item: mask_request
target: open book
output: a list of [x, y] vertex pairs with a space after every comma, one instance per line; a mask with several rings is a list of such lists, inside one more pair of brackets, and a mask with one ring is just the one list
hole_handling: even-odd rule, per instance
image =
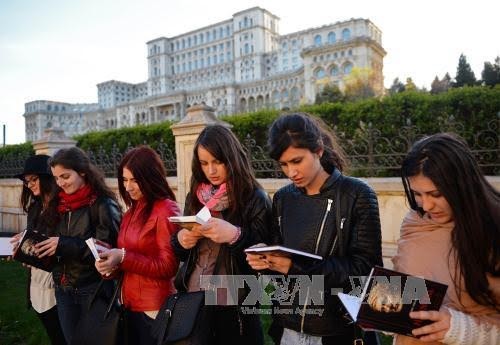
[[24, 230], [23, 234], [20, 240], [19, 245], [14, 253], [13, 258], [16, 260], [37, 268], [50, 272], [53, 268], [56, 262], [55, 256], [46, 256], [42, 258], [38, 258], [36, 252], [35, 245], [43, 241], [48, 239], [49, 237], [37, 231], [33, 230]]
[[206, 224], [211, 217], [210, 211], [207, 207], [203, 207], [196, 215], [192, 216], [175, 216], [169, 217], [169, 222], [177, 224], [182, 228], [186, 229], [191, 230], [193, 226], [197, 224], [202, 225]]
[[401, 334], [413, 337], [411, 330], [421, 327], [433, 321], [412, 319], [408, 316], [411, 311], [432, 310], [439, 310], [447, 289], [447, 285], [376, 266], [371, 271], [370, 275], [364, 283], [361, 296], [357, 296], [340, 293], [338, 295], [349, 315], [360, 327], [366, 330], [375, 330]]
[[266, 254], [278, 256], [285, 256], [290, 257], [295, 256], [319, 260], [322, 260], [322, 257], [318, 255], [286, 247], [279, 245], [275, 245], [267, 246], [258, 244], [256, 245], [245, 249], [245, 252], [251, 254]]
[[15, 233], [9, 232], [0, 232], [0, 258], [12, 256], [12, 254], [13, 248], [11, 242], [10, 244], [11, 237], [15, 235]]

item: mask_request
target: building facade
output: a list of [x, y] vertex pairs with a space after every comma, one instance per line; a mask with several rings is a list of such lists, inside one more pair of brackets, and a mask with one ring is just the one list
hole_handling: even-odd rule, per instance
[[267, 108], [292, 108], [304, 103], [313, 103], [316, 95], [325, 84], [334, 84], [343, 89], [345, 77], [356, 67], [371, 69], [374, 75], [374, 90], [380, 95], [383, 91], [383, 59], [386, 53], [381, 42], [382, 32], [369, 19], [352, 19], [284, 35], [279, 34], [279, 17], [262, 8], [255, 7], [234, 14], [232, 18], [170, 38], [162, 37], [147, 42], [147, 52], [148, 76], [147, 81], [137, 84], [111, 80], [98, 84], [98, 104], [73, 104], [38, 100], [25, 104], [26, 140], [40, 139], [45, 128], [52, 126], [62, 128], [68, 136], [92, 131], [181, 119], [188, 106], [204, 103], [213, 107], [217, 115], [232, 114]]

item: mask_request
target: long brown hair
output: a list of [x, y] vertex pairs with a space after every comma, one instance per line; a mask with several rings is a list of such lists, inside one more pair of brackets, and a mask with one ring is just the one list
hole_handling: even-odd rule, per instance
[[465, 283], [465, 289], [477, 303], [492, 306], [498, 310], [498, 301], [489, 288], [486, 273], [496, 277], [500, 276], [500, 193], [493, 188], [484, 177], [477, 162], [464, 140], [454, 135], [444, 133], [430, 136], [415, 143], [403, 161], [401, 173], [406, 195], [411, 208], [423, 214], [425, 212], [418, 205], [407, 178], [421, 174], [431, 180], [445, 198], [452, 209], [455, 227], [452, 233], [452, 243], [460, 272], [455, 272], [455, 288], [459, 297], [461, 288], [461, 276]]
[[168, 199], [175, 201], [175, 195], [168, 184], [166, 178], [167, 174], [161, 158], [153, 149], [148, 146], [139, 146], [127, 152], [121, 161], [117, 171], [119, 192], [126, 205], [130, 207], [135, 207], [136, 203], [125, 189], [123, 175], [123, 169], [126, 168], [131, 172], [139, 187], [146, 203], [145, 208], [140, 216], [143, 223], [145, 223], [151, 214], [155, 201], [159, 200]]
[[211, 155], [224, 164], [227, 171], [227, 180], [226, 182], [229, 201], [229, 215], [235, 215], [245, 208], [246, 202], [253, 196], [255, 188], [261, 188], [255, 177], [250, 162], [246, 153], [241, 144], [234, 134], [227, 128], [221, 125], [212, 125], [206, 127], [200, 134], [195, 143], [193, 152], [192, 171], [189, 205], [185, 205], [193, 215], [202, 207], [196, 196], [196, 192], [200, 183], [210, 183], [202, 169], [198, 154], [198, 147], [201, 146], [208, 151]]

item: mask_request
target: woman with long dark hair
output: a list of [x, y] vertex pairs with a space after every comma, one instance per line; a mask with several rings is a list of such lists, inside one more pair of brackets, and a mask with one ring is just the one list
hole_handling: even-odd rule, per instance
[[[186, 201], [184, 213], [188, 215], [196, 214], [204, 205], [209, 209], [212, 217], [206, 225], [195, 226], [192, 230], [182, 229], [172, 239], [173, 248], [183, 264], [176, 278], [176, 289], [183, 291], [196, 291], [210, 289], [199, 279], [203, 276], [209, 277], [219, 275], [232, 276], [253, 273], [245, 260], [244, 249], [252, 245], [267, 241], [271, 210], [270, 199], [255, 178], [247, 155], [237, 138], [230, 130], [221, 125], [210, 125], [202, 131], [196, 141], [193, 152], [191, 186]], [[230, 291], [217, 289], [217, 305], [205, 306], [197, 323], [196, 328], [188, 343], [193, 344], [263, 344], [263, 336], [259, 316], [242, 313], [240, 304], [248, 292], [240, 290], [238, 296], [233, 296], [234, 305], [228, 305]]]
[[126, 311], [128, 330], [127, 339], [130, 344], [156, 344], [157, 340], [151, 335], [151, 326], [163, 302], [174, 290], [172, 279], [176, 274], [179, 263], [170, 245], [170, 237], [176, 230], [176, 226], [169, 222], [168, 217], [178, 215], [180, 211], [175, 201], [175, 197], [166, 179], [166, 171], [159, 155], [151, 147], [141, 146], [131, 150], [123, 157], [118, 168], [118, 183], [120, 194], [128, 208], [123, 218], [118, 239], [118, 248], [100, 254], [101, 261], [95, 261], [97, 270], [105, 276], [121, 271], [123, 275], [121, 298]]
[[[49, 202], [55, 195], [57, 188], [49, 167], [48, 162], [49, 156], [45, 155], [36, 155], [28, 158], [25, 162], [24, 168], [22, 173], [15, 176], [23, 181], [23, 187], [21, 195], [21, 205], [24, 212], [27, 213], [27, 231], [35, 231], [50, 236], [52, 231], [50, 229], [55, 226], [56, 218], [50, 214]], [[59, 321], [57, 310], [55, 295], [55, 288], [52, 276], [52, 273], [33, 267], [29, 267], [28, 305], [31, 306], [42, 323], [52, 344], [66, 344]], [[11, 242], [17, 247], [21, 234], [14, 236]]]
[[412, 331], [421, 341], [398, 335], [396, 344], [408, 344], [426, 342], [443, 342], [449, 344], [497, 344], [500, 337], [500, 194], [484, 177], [472, 153], [463, 140], [450, 134], [434, 134], [415, 143], [403, 161], [401, 173], [406, 195], [411, 210], [403, 221], [397, 254], [393, 259], [394, 266], [398, 270], [445, 283], [448, 287], [444, 302], [445, 307], [438, 311], [411, 313], [410, 317], [432, 320], [432, 324]]
[[[59, 188], [58, 194], [49, 202], [49, 208], [58, 215], [58, 221], [50, 238], [36, 245], [39, 257], [50, 255], [55, 255], [58, 260], [53, 272], [54, 281], [56, 285], [56, 298], [60, 322], [67, 343], [71, 343], [76, 326], [87, 311], [86, 305], [90, 297], [95, 291], [102, 277], [94, 267], [94, 257], [84, 241], [91, 237], [115, 246], [121, 215], [114, 193], [106, 186], [103, 173], [91, 163], [89, 158], [84, 151], [76, 147], [59, 149], [49, 161], [52, 173]], [[112, 282], [108, 281], [102, 289], [113, 290]]]
[[[355, 326], [344, 318], [339, 299], [333, 292], [341, 290], [351, 292], [350, 277], [367, 276], [374, 265], [382, 265], [380, 220], [376, 193], [362, 180], [342, 175], [345, 164], [342, 151], [337, 144], [333, 135], [320, 120], [301, 112], [281, 116], [273, 122], [269, 131], [268, 143], [271, 157], [278, 161], [284, 174], [293, 182], [278, 190], [273, 198], [273, 231], [276, 243], [292, 248], [321, 256], [323, 260], [313, 261], [296, 257], [286, 257], [269, 254], [261, 255], [248, 255], [247, 260], [255, 270], [270, 270], [289, 277], [320, 277], [324, 280], [309, 287], [298, 280], [284, 286], [289, 303], [275, 303], [273, 310], [273, 322], [270, 333], [276, 344], [353, 344], [355, 337]], [[324, 305], [313, 305], [308, 296], [324, 296]]]

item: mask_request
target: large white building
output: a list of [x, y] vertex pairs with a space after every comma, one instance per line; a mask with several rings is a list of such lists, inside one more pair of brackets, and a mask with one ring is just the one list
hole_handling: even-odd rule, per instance
[[73, 104], [51, 101], [37, 100], [25, 104], [26, 139], [31, 141], [39, 139], [47, 127], [60, 127], [69, 136], [90, 131], [153, 123], [182, 118], [188, 106], [204, 103], [216, 109], [216, 114], [230, 114], [266, 108], [291, 108], [300, 104], [314, 102], [316, 94], [326, 83], [337, 84], [342, 90], [344, 77], [349, 74], [353, 67], [369, 68], [374, 72], [376, 92], [381, 93], [383, 89], [383, 58], [386, 53], [382, 46], [381, 32], [369, 19], [354, 19], [283, 35], [279, 34], [279, 17], [262, 8], [255, 7], [234, 14], [232, 18], [170, 38], [162, 37], [147, 42], [148, 79], [144, 83], [134, 84], [112, 80], [98, 84], [98, 104]]

